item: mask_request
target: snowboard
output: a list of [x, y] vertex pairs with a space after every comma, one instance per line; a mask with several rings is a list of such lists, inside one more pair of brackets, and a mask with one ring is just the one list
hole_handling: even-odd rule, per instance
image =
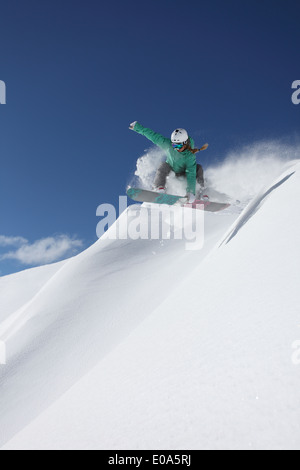
[[178, 205], [191, 208], [198, 209], [211, 212], [217, 212], [227, 208], [231, 205], [226, 203], [213, 202], [209, 200], [197, 200], [192, 204], [187, 202], [187, 197], [165, 194], [167, 193], [160, 193], [153, 191], [136, 188], [129, 188], [127, 191], [127, 195], [132, 199], [137, 202], [144, 202], [160, 204], [174, 205]]

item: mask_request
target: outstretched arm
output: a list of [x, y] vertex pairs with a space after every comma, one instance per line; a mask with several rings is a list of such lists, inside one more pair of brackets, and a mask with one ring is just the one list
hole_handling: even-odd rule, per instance
[[157, 145], [163, 149], [165, 149], [169, 148], [171, 144], [170, 139], [167, 138], [158, 133], [157, 133], [152, 130], [148, 128], [144, 127], [136, 121], [135, 121], [128, 127], [132, 130], [144, 136], [156, 145]]

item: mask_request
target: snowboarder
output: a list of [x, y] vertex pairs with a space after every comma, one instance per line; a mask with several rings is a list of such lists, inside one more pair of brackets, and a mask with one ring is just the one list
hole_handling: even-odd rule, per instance
[[201, 150], [207, 149], [207, 144], [200, 149], [194, 148], [194, 142], [185, 129], [179, 128], [175, 129], [171, 136], [171, 139], [165, 137], [148, 128], [144, 127], [136, 121], [130, 124], [129, 129], [133, 130], [139, 134], [143, 135], [156, 145], [166, 151], [167, 159], [158, 169], [156, 175], [153, 186], [155, 191], [160, 192], [165, 192], [166, 184], [166, 180], [171, 171], [175, 172], [176, 176], [186, 175], [187, 179], [187, 194], [189, 203], [195, 202], [196, 198], [196, 180], [200, 185], [202, 189], [204, 185], [203, 170], [201, 165], [196, 163], [195, 154]]

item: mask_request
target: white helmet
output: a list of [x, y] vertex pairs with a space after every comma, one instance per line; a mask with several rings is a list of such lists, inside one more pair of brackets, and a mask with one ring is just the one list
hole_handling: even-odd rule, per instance
[[174, 130], [171, 136], [171, 139], [172, 143], [186, 143], [189, 138], [188, 134], [186, 130], [181, 128], [176, 128], [178, 129]]

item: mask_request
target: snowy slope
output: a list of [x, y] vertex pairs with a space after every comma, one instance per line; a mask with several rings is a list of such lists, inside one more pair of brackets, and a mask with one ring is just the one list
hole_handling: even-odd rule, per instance
[[[300, 338], [299, 319], [299, 299], [300, 226], [298, 202], [300, 198], [300, 162], [293, 162], [287, 166], [281, 176], [257, 195], [239, 217], [229, 211], [221, 214], [207, 214], [205, 221], [205, 245], [200, 252], [185, 251], [183, 241], [111, 240], [106, 236], [85, 252], [65, 263], [27, 303], [16, 311], [8, 311], [0, 326], [0, 338], [8, 344], [8, 364], [0, 369], [0, 405], [1, 441], [5, 448], [117, 448], [197, 449], [204, 448], [300, 448], [300, 384], [299, 367], [292, 362], [292, 343]], [[117, 222], [122, 226], [125, 215]]]
[[[29, 293], [18, 280], [19, 275], [15, 276], [15, 293], [18, 298], [17, 309], [13, 311], [9, 304], [4, 310], [0, 327], [0, 338], [7, 345], [7, 365], [0, 368], [0, 392], [1, 396], [0, 411], [0, 442], [5, 442], [32, 420], [93, 367], [153, 311], [175, 289], [185, 275], [197, 266], [224, 232], [224, 226], [230, 226], [235, 217], [231, 214], [217, 219], [210, 214], [206, 220], [207, 239], [204, 249], [196, 253], [185, 251], [185, 242], [180, 240], [108, 240], [108, 234], [86, 251], [64, 263], [56, 270], [57, 265], [42, 268], [49, 273], [45, 278], [45, 284], [32, 290], [33, 297], [28, 301]], [[37, 268], [24, 272], [22, 279], [38, 277]], [[121, 227], [125, 226], [126, 212], [118, 222]], [[0, 281], [5, 285], [8, 279], [4, 277]]]
[[66, 261], [62, 262], [57, 263], [47, 266], [43, 266], [33, 269], [24, 271], [11, 275], [0, 278], [0, 322], [6, 318], [10, 314], [14, 312], [19, 308], [32, 299], [34, 296]]

